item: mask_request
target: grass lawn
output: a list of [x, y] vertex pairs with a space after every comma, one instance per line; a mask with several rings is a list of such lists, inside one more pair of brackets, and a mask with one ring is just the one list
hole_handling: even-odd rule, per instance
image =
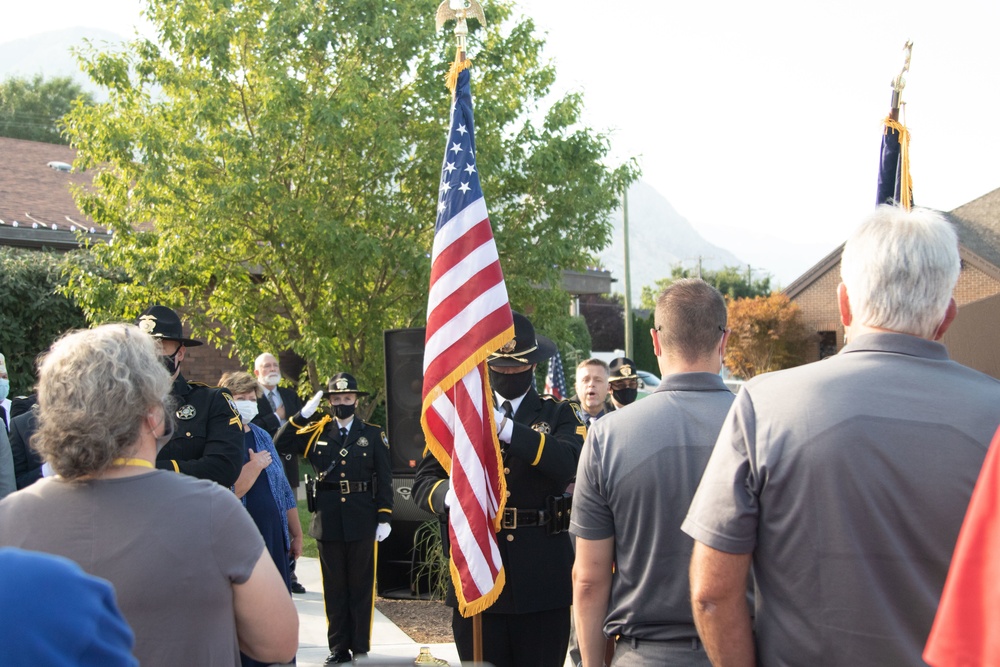
[[[297, 508], [303, 534], [303, 551], [302, 555], [307, 557], [318, 558], [318, 550], [315, 539], [309, 536], [309, 527], [312, 515], [307, 509], [305, 500], [299, 500]], [[304, 488], [303, 477], [308, 473], [311, 477], [315, 474], [311, 465], [306, 459], [299, 457], [299, 468], [300, 488]]]

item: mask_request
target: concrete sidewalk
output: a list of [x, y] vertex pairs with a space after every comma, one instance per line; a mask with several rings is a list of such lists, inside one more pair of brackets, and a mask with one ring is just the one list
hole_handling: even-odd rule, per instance
[[[300, 624], [297, 663], [298, 667], [321, 667], [329, 653], [326, 635], [326, 622], [323, 601], [319, 559], [302, 557], [295, 568], [298, 579], [309, 592], [293, 596], [298, 611]], [[376, 609], [374, 617], [370, 657], [372, 663], [400, 665], [411, 664], [417, 656], [422, 645], [416, 643]], [[461, 665], [454, 643], [427, 645], [435, 657], [447, 660], [452, 667], [457, 667]]]

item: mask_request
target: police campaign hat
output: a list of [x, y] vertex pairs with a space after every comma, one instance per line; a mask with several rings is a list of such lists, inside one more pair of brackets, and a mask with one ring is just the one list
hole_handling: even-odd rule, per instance
[[536, 334], [533, 326], [526, 316], [512, 311], [515, 337], [500, 349], [489, 356], [487, 362], [490, 366], [501, 367], [519, 366], [538, 363], [549, 359], [556, 354], [556, 346], [551, 340], [544, 336]]
[[609, 381], [637, 379], [638, 377], [636, 373], [635, 364], [632, 360], [626, 357], [617, 357], [609, 363], [610, 374]]
[[359, 396], [368, 396], [368, 392], [358, 390], [358, 385], [356, 379], [350, 374], [341, 372], [334, 375], [328, 382], [327, 389], [324, 393], [325, 398], [335, 394], [340, 394], [353, 393]]
[[203, 345], [202, 341], [185, 337], [180, 319], [176, 312], [166, 306], [154, 305], [145, 310], [136, 320], [136, 325], [144, 332], [162, 340], [168, 340], [177, 341], [188, 347]]

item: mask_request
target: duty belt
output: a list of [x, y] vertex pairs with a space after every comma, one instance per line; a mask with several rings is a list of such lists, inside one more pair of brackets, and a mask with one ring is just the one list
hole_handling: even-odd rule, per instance
[[352, 482], [345, 480], [340, 480], [339, 482], [333, 481], [329, 482], [325, 481], [321, 481], [317, 483], [317, 490], [337, 490], [342, 494], [346, 494], [364, 492], [368, 491], [370, 487], [368, 482]]
[[549, 523], [550, 519], [548, 512], [544, 510], [530, 510], [514, 508], [505, 508], [502, 515], [501, 528], [511, 530], [521, 527], [544, 526]]
[[501, 518], [501, 528], [509, 530], [513, 530], [523, 527], [545, 527], [548, 534], [552, 535], [567, 531], [570, 523], [572, 496], [567, 494], [545, 498], [545, 509], [537, 510], [520, 509], [511, 507], [505, 508]]

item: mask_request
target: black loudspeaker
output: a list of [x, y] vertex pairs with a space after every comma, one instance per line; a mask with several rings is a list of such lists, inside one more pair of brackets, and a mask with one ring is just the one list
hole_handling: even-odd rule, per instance
[[389, 440], [393, 474], [413, 474], [423, 454], [425, 440], [420, 422], [422, 394], [425, 328], [389, 330], [384, 331], [387, 436]]
[[427, 590], [419, 587], [416, 581], [417, 573], [414, 552], [414, 537], [420, 525], [427, 521], [432, 521], [436, 526], [438, 521], [435, 515], [420, 509], [413, 501], [411, 490], [414, 478], [412, 474], [393, 477], [393, 509], [392, 530], [388, 538], [378, 544], [377, 579], [377, 592], [381, 597], [410, 599], [418, 597]]

